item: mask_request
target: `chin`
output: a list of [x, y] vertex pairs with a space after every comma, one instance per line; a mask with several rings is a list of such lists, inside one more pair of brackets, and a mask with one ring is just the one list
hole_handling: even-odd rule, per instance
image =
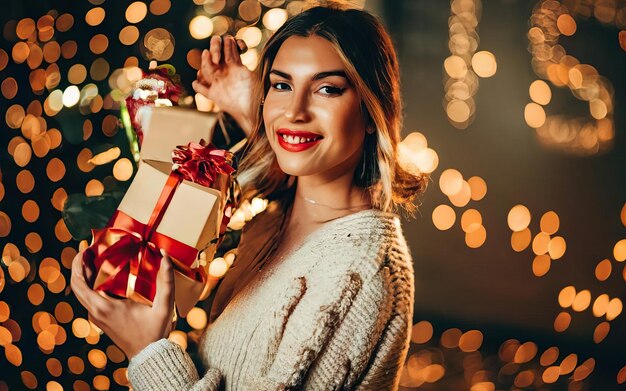
[[312, 167], [305, 167], [301, 164], [293, 164], [293, 162], [287, 163], [281, 162], [279, 159], [278, 164], [281, 170], [286, 174], [292, 176], [297, 176], [295, 177], [311, 175], [316, 172], [310, 168]]

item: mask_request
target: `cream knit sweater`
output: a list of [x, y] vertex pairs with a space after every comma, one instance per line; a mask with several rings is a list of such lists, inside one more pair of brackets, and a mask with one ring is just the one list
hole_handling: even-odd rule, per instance
[[165, 339], [152, 343], [130, 361], [128, 375], [134, 390], [212, 390], [396, 390], [405, 358], [409, 348], [414, 296], [414, 281], [412, 260], [397, 215], [369, 209], [333, 220], [312, 233], [302, 246], [279, 262], [271, 263], [230, 301], [220, 316], [208, 326], [201, 341], [201, 355], [208, 370], [201, 379], [188, 354], [177, 345]]

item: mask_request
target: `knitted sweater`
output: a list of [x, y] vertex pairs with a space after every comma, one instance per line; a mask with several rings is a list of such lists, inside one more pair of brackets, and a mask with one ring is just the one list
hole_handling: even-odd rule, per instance
[[338, 390], [396, 390], [409, 346], [413, 311], [414, 281], [412, 260], [397, 215], [370, 209], [350, 214], [327, 223], [308, 236], [303, 245], [282, 259], [263, 268], [254, 279], [231, 300], [217, 319], [207, 327], [200, 344], [200, 352], [207, 370], [201, 379], [187, 352], [165, 338], [150, 344], [130, 361], [127, 374], [135, 391], [158, 390]]

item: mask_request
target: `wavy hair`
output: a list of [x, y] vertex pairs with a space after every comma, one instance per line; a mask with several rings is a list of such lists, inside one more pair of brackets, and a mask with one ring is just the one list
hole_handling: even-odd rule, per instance
[[402, 124], [402, 105], [400, 93], [400, 79], [398, 61], [391, 39], [379, 19], [366, 11], [351, 9], [333, 2], [325, 2], [324, 6], [313, 7], [289, 19], [269, 40], [263, 50], [257, 71], [258, 87], [254, 94], [255, 106], [253, 131], [243, 151], [243, 158], [239, 165], [238, 179], [242, 189], [243, 199], [249, 199], [257, 196], [272, 199], [279, 198], [293, 189], [295, 179], [281, 171], [266, 134], [262, 113], [262, 102], [270, 87], [269, 74], [274, 60], [282, 44], [291, 36], [308, 37], [314, 35], [324, 38], [331, 43], [343, 61], [349, 81], [354, 85], [361, 98], [362, 111], [366, 117], [367, 124], [375, 130], [372, 134], [366, 133], [362, 156], [354, 175], [354, 183], [358, 186], [369, 190], [373, 207], [388, 212], [403, 211], [413, 216], [416, 210], [415, 199], [425, 191], [429, 175], [409, 170], [401, 164], [398, 155], [398, 146]]

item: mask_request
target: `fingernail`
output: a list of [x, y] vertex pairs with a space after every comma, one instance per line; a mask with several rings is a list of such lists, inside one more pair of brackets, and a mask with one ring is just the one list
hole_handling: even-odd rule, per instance
[[202, 55], [205, 56], [207, 55], [209, 51], [206, 49], [205, 48], [202, 52]]
[[160, 252], [163, 257], [167, 256], [166, 255], [164, 250], [162, 249], [160, 249]]

